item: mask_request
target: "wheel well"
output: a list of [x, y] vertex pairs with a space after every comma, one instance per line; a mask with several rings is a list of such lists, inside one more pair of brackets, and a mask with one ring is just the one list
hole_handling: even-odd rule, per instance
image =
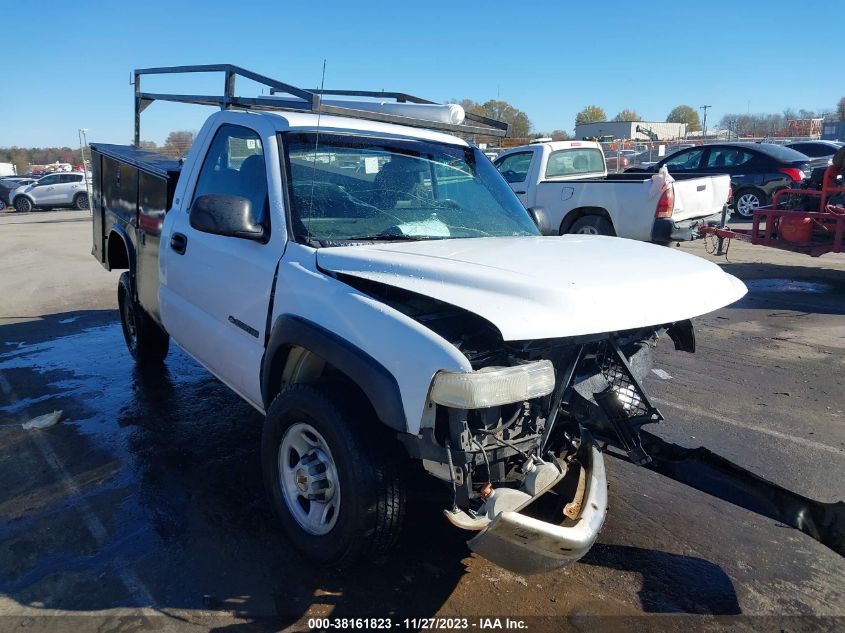
[[567, 214], [561, 223], [559, 231], [561, 235], [565, 234], [576, 221], [583, 217], [592, 215], [604, 217], [613, 227], [613, 223], [608, 213], [604, 208], [596, 207], [582, 207], [574, 209]]
[[262, 363], [261, 380], [262, 399], [266, 408], [285, 385], [293, 381], [301, 382], [332, 376], [344, 378], [361, 390], [381, 422], [398, 431], [407, 431], [407, 422], [401, 392], [396, 378], [389, 370], [359, 347], [320, 325], [298, 316], [285, 314], [277, 317], [271, 331]]
[[373, 404], [357, 383], [348, 375], [315, 353], [299, 345], [291, 345], [280, 349], [277, 353], [271, 364], [269, 380], [270, 389], [267, 395], [267, 401], [272, 402], [273, 398], [285, 388], [291, 385], [305, 383], [311, 383], [327, 379], [335, 383], [341, 383], [349, 387], [350, 391], [358, 395], [373, 408]]
[[129, 256], [127, 247], [119, 233], [112, 231], [109, 235], [107, 241], [107, 256], [106, 260], [108, 265], [108, 270], [123, 269], [130, 269]]
[[768, 195], [761, 189], [752, 185], [740, 186], [733, 194], [734, 199], [741, 194], [751, 192], [756, 194], [762, 199], [767, 199]]

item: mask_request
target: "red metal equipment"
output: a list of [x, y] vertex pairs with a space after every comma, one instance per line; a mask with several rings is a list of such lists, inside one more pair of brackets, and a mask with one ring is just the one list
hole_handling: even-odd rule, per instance
[[[845, 187], [837, 183], [838, 169], [832, 165], [826, 169], [822, 183], [822, 189], [786, 189], [776, 192], [771, 205], [753, 210], [752, 229], [734, 229], [724, 226], [700, 226], [699, 233], [702, 237], [715, 236], [719, 241], [717, 254], [723, 254], [722, 241], [735, 239], [757, 245], [762, 245], [805, 254], [816, 257], [829, 253], [843, 253], [843, 238], [845, 234], [845, 207], [828, 203], [832, 196], [845, 194]], [[818, 211], [807, 211], [800, 209], [779, 209], [778, 204], [784, 196], [789, 196], [789, 200], [804, 200], [806, 196], [819, 198]], [[800, 224], [812, 222], [811, 231]], [[788, 239], [808, 238], [806, 241], [792, 241]]]

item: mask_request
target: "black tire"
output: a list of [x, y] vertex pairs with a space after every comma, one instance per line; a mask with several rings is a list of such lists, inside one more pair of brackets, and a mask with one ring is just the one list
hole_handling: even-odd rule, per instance
[[5, 210], [7, 205], [1, 199], [0, 202], [0, 211]]
[[586, 234], [593, 235], [616, 236], [612, 223], [606, 217], [599, 215], [586, 215], [576, 220], [569, 228], [567, 233], [572, 234]]
[[135, 300], [134, 295], [131, 276], [127, 271], [120, 275], [118, 290], [118, 300], [123, 332], [127, 347], [134, 360], [140, 365], [161, 364], [166, 357], [169, 349], [169, 337]]
[[[380, 424], [365, 398], [357, 392], [343, 391], [344, 384], [294, 384], [275, 397], [267, 412], [262, 437], [262, 467], [267, 494], [288, 539], [304, 556], [321, 565], [336, 568], [346, 568], [390, 550], [398, 538], [405, 509], [405, 490], [395, 461], [397, 448], [378, 438], [382, 429], [372, 427]], [[283, 453], [285, 437], [306, 425], [316, 430], [329, 449], [330, 468], [318, 471], [334, 473], [337, 479], [337, 515], [325, 534], [313, 533], [299, 523], [287, 502], [280, 472], [280, 454], [290, 462], [290, 456]], [[291, 466], [290, 476], [294, 477], [296, 485], [312, 486], [302, 480], [300, 472], [306, 456], [300, 456]]]
[[21, 213], [27, 213], [32, 212], [33, 206], [30, 200], [24, 196], [18, 196], [14, 201], [14, 206], [16, 210]]
[[73, 203], [73, 207], [78, 210], [83, 210], [88, 209], [89, 205], [87, 193], [79, 193], [74, 196]]
[[733, 194], [734, 208], [735, 213], [741, 217], [748, 219], [753, 218], [753, 210], [767, 204], [767, 200], [766, 196], [762, 191], [752, 188], [744, 188]]

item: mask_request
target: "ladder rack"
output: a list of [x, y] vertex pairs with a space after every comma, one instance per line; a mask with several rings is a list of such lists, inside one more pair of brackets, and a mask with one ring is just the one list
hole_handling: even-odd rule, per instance
[[[166, 101], [201, 105], [218, 106], [222, 109], [240, 109], [274, 111], [289, 111], [349, 117], [468, 135], [481, 135], [495, 137], [505, 137], [510, 135], [510, 124], [470, 112], [465, 112], [465, 119], [481, 125], [454, 124], [323, 103], [322, 95], [365, 97], [394, 100], [398, 103], [431, 104], [436, 103], [401, 92], [303, 89], [231, 64], [214, 64], [134, 69], [135, 108], [134, 129], [134, 140], [136, 147], [140, 145], [140, 115], [153, 101]], [[142, 92], [141, 87], [141, 76], [146, 75], [204, 73], [221, 72], [225, 74], [223, 95], [192, 95]], [[271, 96], [243, 97], [235, 96], [235, 83], [238, 76], [254, 81], [270, 88]], [[289, 98], [276, 97], [278, 93], [289, 95]]]

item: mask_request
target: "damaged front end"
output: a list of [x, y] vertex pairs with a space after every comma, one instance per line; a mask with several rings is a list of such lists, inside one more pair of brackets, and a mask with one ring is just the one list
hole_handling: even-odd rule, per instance
[[567, 339], [501, 343], [494, 351], [475, 352], [463, 340], [462, 349], [475, 369], [460, 381], [442, 373], [433, 380], [429, 406], [435, 408], [433, 428], [423, 428], [421, 435], [402, 438], [410, 454], [421, 459], [427, 471], [450, 484], [453, 498], [444, 515], [456, 526], [478, 532], [468, 543], [472, 550], [499, 565], [523, 574], [549, 571], [580, 559], [595, 542], [607, 512], [607, 487], [603, 456], [606, 452], [800, 529], [842, 554], [845, 504], [823, 504], [782, 489], [703, 449], [683, 449], [642, 430], [643, 425], [664, 420], [641, 386], [652, 367], [652, 352], [658, 336], [666, 332], [678, 350], [693, 352], [696, 344], [690, 320], [654, 328]]
[[478, 338], [457, 342], [475, 369], [467, 374], [438, 373], [431, 386], [430, 406], [435, 408], [433, 427], [422, 429], [421, 435], [402, 438], [410, 454], [420, 459], [428, 472], [451, 484], [452, 504], [444, 513], [455, 526], [479, 533], [468, 542], [471, 549], [501, 566], [522, 573], [548, 571], [578, 560], [591, 548], [602, 526], [607, 510], [607, 485], [601, 448], [609, 443], [622, 447], [638, 461], [644, 460], [636, 433], [640, 425], [662, 419], [639, 386], [639, 379], [650, 370], [652, 349], [660, 328], [572, 338], [523, 342], [500, 342], [492, 348], [488, 339], [481, 353], [471, 349]]

